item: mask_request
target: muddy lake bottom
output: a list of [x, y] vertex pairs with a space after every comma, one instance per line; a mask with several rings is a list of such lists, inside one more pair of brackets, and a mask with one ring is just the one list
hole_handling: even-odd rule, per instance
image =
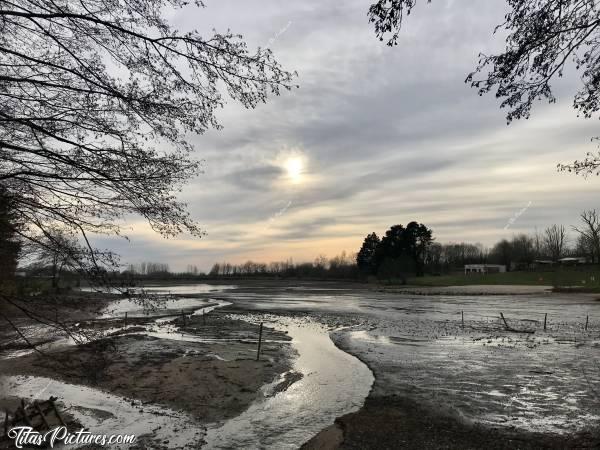
[[[460, 293], [428, 295], [378, 291], [362, 285], [334, 283], [253, 282], [225, 286], [195, 285], [169, 286], [176, 296], [168, 308], [149, 317], [136, 312], [136, 305], [112, 301], [92, 326], [111, 336], [81, 347], [29, 325], [29, 330], [53, 357], [49, 359], [20, 349], [16, 338], [3, 334], [0, 364], [0, 406], [14, 408], [20, 398], [34, 399], [56, 394], [76, 421], [92, 429], [134, 430], [139, 437], [138, 448], [300, 448], [375, 448], [599, 448], [597, 433], [600, 416], [600, 364], [597, 356], [600, 344], [600, 303], [594, 295], [538, 292], [503, 292], [487, 295]], [[260, 361], [256, 361], [258, 324], [264, 323]], [[172, 417], [171, 423], [156, 421], [161, 415]], [[510, 329], [499, 319], [502, 312]], [[81, 327], [91, 326], [83, 317]], [[128, 323], [121, 320], [127, 311]]]

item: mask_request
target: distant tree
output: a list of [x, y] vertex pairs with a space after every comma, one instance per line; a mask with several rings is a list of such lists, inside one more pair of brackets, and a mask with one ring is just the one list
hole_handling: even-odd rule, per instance
[[325, 255], [321, 254], [315, 258], [313, 266], [316, 272], [320, 274], [324, 273], [328, 266], [328, 259]]
[[530, 266], [529, 265], [533, 262], [535, 253], [534, 246], [534, 242], [532, 238], [526, 234], [519, 234], [512, 237], [511, 244], [511, 250], [512, 260], [518, 264], [521, 268]]
[[442, 245], [442, 253], [441, 258], [445, 266], [452, 270], [453, 269], [463, 268], [465, 264], [484, 263], [486, 258], [486, 252], [481, 244], [473, 244], [462, 242], [460, 243], [451, 243]]
[[584, 211], [580, 216], [582, 223], [582, 225], [578, 227], [573, 227], [575, 231], [579, 233], [584, 238], [586, 243], [590, 246], [598, 259], [598, 263], [600, 263], [600, 217], [595, 209]]
[[377, 270], [376, 252], [380, 243], [380, 240], [376, 233], [370, 233], [364, 240], [363, 244], [356, 257], [356, 262], [358, 267], [362, 273], [370, 275], [376, 274]]
[[555, 224], [545, 229], [544, 236], [544, 243], [545, 247], [548, 251], [553, 261], [557, 261], [561, 258], [564, 253], [565, 247], [566, 233], [565, 226], [559, 225], [561, 226]]
[[51, 279], [53, 289], [58, 289], [60, 279], [64, 269], [76, 269], [79, 261], [81, 258], [81, 252], [85, 250], [80, 246], [76, 236], [71, 231], [56, 227], [45, 228], [45, 233], [36, 237], [34, 241], [31, 241], [26, 244], [28, 258], [34, 257], [33, 265], [42, 268], [49, 268]]
[[408, 224], [407, 225], [402, 237], [404, 250], [409, 257], [413, 259], [416, 276], [424, 276], [424, 263], [426, 254], [429, 247], [433, 241], [432, 230], [428, 228], [424, 225], [413, 221]]
[[545, 240], [543, 235], [538, 231], [537, 227], [536, 226], [532, 239], [533, 239], [534, 253], [535, 259], [539, 259], [544, 257], [545, 250], [546, 251], [544, 242]]
[[442, 269], [443, 255], [443, 245], [439, 243], [433, 242], [429, 247], [426, 253], [425, 258], [425, 265], [431, 273], [440, 273]]
[[387, 258], [392, 259], [397, 259], [404, 253], [405, 249], [404, 234], [405, 228], [401, 225], [393, 225], [386, 232], [382, 238], [376, 252], [376, 260], [378, 268], [383, 262], [383, 260]]
[[379, 279], [391, 281], [400, 280], [402, 284], [406, 284], [407, 275], [415, 272], [415, 267], [414, 260], [406, 254], [395, 258], [388, 257], [384, 258], [380, 265], [379, 264], [377, 275]]
[[578, 234], [576, 241], [573, 251], [574, 252], [573, 256], [585, 256], [591, 263], [595, 263], [597, 260], [597, 255], [596, 255], [593, 243], [588, 237], [582, 234]]
[[493, 248], [491, 253], [494, 260], [500, 264], [505, 265], [508, 271], [512, 270], [511, 269], [511, 264], [513, 260], [513, 248], [511, 243], [505, 239], [501, 239]]
[[198, 267], [195, 265], [189, 264], [188, 266], [187, 264], [186, 274], [195, 276], [198, 275]]
[[356, 260], [357, 256], [353, 257], [349, 255], [344, 251], [339, 255], [337, 255], [329, 260], [328, 267], [328, 275], [334, 278], [355, 278], [357, 275], [356, 268], [357, 270]]
[[[495, 30], [501, 29], [506, 36], [506, 48], [498, 54], [481, 54], [478, 66], [465, 80], [482, 95], [495, 90], [495, 97], [501, 99], [501, 107], [508, 110], [507, 121], [523, 118], [529, 118], [532, 106], [538, 100], [545, 99], [552, 103], [556, 100], [551, 88], [551, 80], [563, 76], [570, 62], [582, 85], [574, 98], [573, 106], [585, 117], [591, 117], [599, 111], [600, 105], [600, 12], [597, 0], [507, 0], [509, 10], [503, 21]], [[417, 4], [417, 0], [380, 0], [369, 7], [369, 19], [374, 25], [376, 35], [381, 40], [387, 40], [388, 46], [396, 45], [403, 21]], [[590, 154], [582, 161], [576, 161], [572, 164], [557, 166], [561, 169], [583, 174], [598, 173], [600, 168], [600, 153], [596, 155]]]
[[387, 230], [385, 235], [381, 240], [376, 250], [375, 257], [378, 269], [385, 259], [397, 260], [402, 257], [407, 257], [412, 258], [415, 275], [420, 276], [424, 275], [424, 262], [427, 250], [433, 240], [432, 235], [432, 231], [424, 225], [413, 221], [405, 227], [401, 225], [394, 225]]

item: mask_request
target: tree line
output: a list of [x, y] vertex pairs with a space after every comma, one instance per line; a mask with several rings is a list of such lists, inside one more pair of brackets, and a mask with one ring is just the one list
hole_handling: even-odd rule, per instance
[[358, 277], [358, 271], [355, 261], [354, 255], [349, 255], [344, 250], [341, 254], [328, 259], [325, 255], [320, 255], [312, 261], [306, 262], [295, 262], [291, 259], [267, 263], [263, 263], [248, 261], [244, 263], [236, 264], [225, 262], [214, 264], [208, 274], [209, 277], [261, 277], [272, 276], [286, 278], [321, 278], [354, 279]]

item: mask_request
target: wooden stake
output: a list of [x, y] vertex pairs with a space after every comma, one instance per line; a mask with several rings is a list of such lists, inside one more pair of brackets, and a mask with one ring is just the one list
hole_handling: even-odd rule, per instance
[[464, 330], [464, 311], [461, 311], [461, 319], [462, 327]]
[[509, 326], [502, 312], [500, 312], [500, 315], [504, 323], [506, 330], [508, 331], [520, 333], [526, 333], [533, 334], [534, 332], [535, 331], [527, 330], [518, 330], [513, 328]]
[[259, 331], [259, 335], [258, 344], [256, 361], [259, 361], [260, 357], [261, 344], [262, 338], [263, 324], [261, 321]]
[[585, 331], [587, 331], [588, 328], [589, 316], [588, 314], [586, 317]]
[[546, 331], [547, 323], [547, 313], [545, 313], [544, 324], [544, 331]]
[[128, 318], [128, 314], [129, 313], [125, 312], [125, 316], [124, 323], [125, 327], [127, 326]]

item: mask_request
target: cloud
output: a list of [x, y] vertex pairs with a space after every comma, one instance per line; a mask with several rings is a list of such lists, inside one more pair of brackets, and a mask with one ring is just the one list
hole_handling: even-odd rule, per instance
[[[354, 0], [346, 2], [308, 0], [299, 2], [219, 0], [202, 9], [188, 7], [172, 16], [179, 28], [231, 30], [244, 34], [251, 47], [265, 44], [275, 35], [272, 46], [276, 56], [285, 66], [298, 71], [300, 87], [250, 111], [230, 102], [218, 115], [225, 129], [190, 138], [205, 163], [205, 174], [189, 183], [182, 195], [193, 217], [198, 219], [209, 234], [199, 241], [186, 237], [165, 241], [136, 221], [130, 243], [109, 240], [130, 261], [152, 260], [169, 261], [175, 270], [193, 262], [207, 270], [214, 261], [254, 259], [311, 259], [318, 254], [357, 250], [367, 232], [383, 233], [390, 225], [417, 220], [432, 226], [439, 241], [479, 241], [488, 245], [505, 236], [554, 223], [575, 224], [580, 210], [597, 206], [598, 182], [556, 172], [556, 163], [571, 161], [596, 148], [588, 139], [596, 134], [597, 123], [577, 118], [571, 107], [571, 95], [576, 88], [576, 76], [557, 83], [558, 105], [537, 104], [530, 120], [506, 125], [504, 114], [493, 95], [479, 97], [463, 80], [476, 64], [479, 51], [488, 52], [503, 47], [502, 36], [492, 36], [493, 27], [502, 21], [506, 6], [503, 2], [441, 1], [419, 4], [408, 20], [397, 47], [389, 48], [376, 40], [366, 15], [369, 2]], [[302, 183], [288, 183], [278, 161], [290, 151], [301, 152], [307, 163]], [[506, 222], [531, 201], [531, 206], [505, 231]]]

